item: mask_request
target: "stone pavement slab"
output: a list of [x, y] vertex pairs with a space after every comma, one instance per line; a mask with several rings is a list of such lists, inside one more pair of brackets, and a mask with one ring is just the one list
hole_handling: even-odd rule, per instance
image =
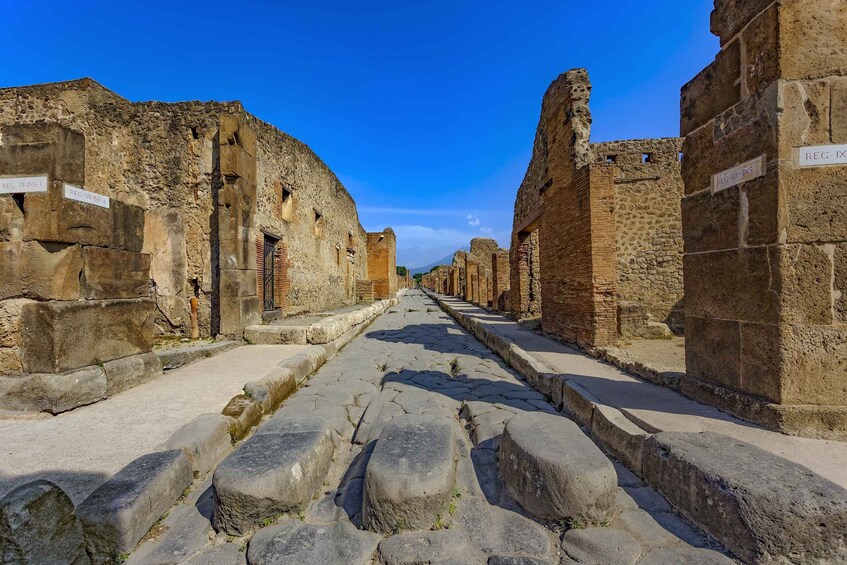
[[220, 412], [233, 396], [239, 393], [246, 382], [261, 377], [282, 360], [303, 351], [307, 346], [276, 345], [272, 346], [242, 346], [167, 372], [161, 377], [125, 391], [98, 403], [55, 416], [38, 419], [0, 419], [0, 497], [17, 485], [43, 478], [53, 481], [67, 493], [76, 505], [102, 483], [132, 460], [144, 454], [153, 452], [177, 430], [201, 414]]

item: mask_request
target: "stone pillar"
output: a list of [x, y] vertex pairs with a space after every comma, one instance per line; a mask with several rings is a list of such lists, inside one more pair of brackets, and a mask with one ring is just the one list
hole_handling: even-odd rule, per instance
[[393, 298], [397, 291], [396, 258], [396, 236], [391, 228], [386, 228], [383, 232], [367, 233], [367, 249], [368, 277], [374, 284], [374, 296], [376, 300]]
[[499, 249], [492, 255], [492, 305], [495, 310], [500, 311], [506, 311], [509, 307], [510, 272], [509, 261], [509, 250]]
[[255, 243], [256, 239], [254, 224], [257, 207], [256, 154], [256, 134], [239, 115], [223, 114], [220, 118], [220, 169], [221, 185], [217, 192], [216, 209], [218, 245], [217, 310], [219, 317], [218, 334], [240, 339], [245, 327], [261, 323], [261, 306], [257, 291], [257, 260]]
[[686, 356], [688, 377], [684, 381], [684, 391], [742, 417], [788, 433], [826, 437], [845, 437], [847, 426], [847, 204], [847, 145], [847, 118], [847, 4], [842, 0], [716, 0], [712, 20], [712, 31], [721, 38], [721, 50], [714, 62], [681, 90], [681, 130], [685, 137], [683, 171], [685, 194], [683, 202]]

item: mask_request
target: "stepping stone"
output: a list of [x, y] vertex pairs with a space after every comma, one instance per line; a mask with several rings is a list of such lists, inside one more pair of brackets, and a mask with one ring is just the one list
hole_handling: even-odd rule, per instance
[[173, 505], [194, 480], [190, 461], [181, 449], [143, 455], [131, 462], [97, 489], [78, 506], [77, 513], [83, 525], [89, 555], [94, 563], [110, 563], [122, 553], [130, 553], [145, 534]]
[[745, 562], [768, 562], [790, 554], [796, 562], [847, 562], [847, 545], [843, 534], [847, 529], [847, 490], [829, 481], [798, 464], [788, 461], [754, 446], [714, 432], [693, 433], [663, 432], [654, 435], [644, 443], [644, 478], [685, 515], [701, 526]]
[[348, 522], [341, 521], [331, 525], [314, 525], [293, 519], [286, 519], [282, 523], [259, 530], [252, 538], [248, 547], [247, 558], [250, 565], [275, 565], [285, 563], [301, 565], [322, 565], [333, 564], [356, 565], [369, 565], [372, 561], [373, 555], [381, 538], [378, 534], [361, 531]]
[[421, 415], [406, 415], [394, 419], [384, 427], [366, 469], [363, 508], [363, 524], [369, 530], [386, 533], [402, 529], [429, 529], [440, 519], [447, 520], [449, 516], [447, 512], [455, 480], [455, 444], [453, 420], [436, 419]]
[[487, 565], [551, 565], [551, 561], [523, 556], [504, 556], [494, 555], [489, 558]]
[[229, 429], [229, 421], [227, 417], [221, 414], [202, 414], [190, 422], [179, 428], [161, 448], [165, 450], [182, 449], [188, 457], [197, 476], [203, 476], [211, 470], [227, 455], [232, 451], [232, 444]]
[[87, 565], [91, 561], [86, 553], [82, 527], [74, 512], [73, 502], [58, 486], [47, 480], [38, 480], [17, 487], [0, 500], [0, 562], [9, 564], [70, 563], [74, 565]]
[[214, 522], [215, 529], [231, 535], [244, 535], [253, 531], [265, 520], [275, 518], [285, 512], [304, 509], [322, 484], [334, 453], [333, 433], [329, 425], [321, 419], [307, 416], [290, 416], [282, 418], [272, 418], [219, 465], [213, 476], [216, 499]]
[[736, 562], [718, 552], [706, 549], [694, 548], [667, 549], [656, 549], [646, 554], [638, 563], [638, 565], [678, 565], [682, 564], [689, 565], [732, 565]]
[[469, 547], [469, 541], [460, 531], [448, 530], [413, 532], [403, 533], [386, 538], [379, 545], [379, 563], [383, 565], [481, 565], [487, 563], [484, 555]]
[[617, 487], [617, 478], [613, 464], [579, 428], [574, 422], [563, 417], [540, 412], [516, 415], [507, 422], [500, 445], [500, 473], [513, 497], [532, 515], [547, 519], [558, 520], [569, 518], [589, 523], [603, 521], [612, 517]]
[[566, 532], [562, 541], [562, 549], [573, 559], [585, 565], [634, 565], [640, 557], [642, 552], [642, 547], [632, 536], [623, 531], [612, 528], [600, 527], [593, 527], [584, 529], [572, 529]]

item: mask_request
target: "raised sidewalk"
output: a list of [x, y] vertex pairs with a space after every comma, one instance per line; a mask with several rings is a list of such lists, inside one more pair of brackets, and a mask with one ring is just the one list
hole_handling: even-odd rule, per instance
[[786, 436], [735, 418], [715, 408], [690, 399], [669, 388], [644, 381], [603, 362], [546, 337], [521, 328], [516, 322], [452, 297], [429, 293], [446, 312], [496, 353], [531, 384], [551, 399], [557, 408], [579, 424], [596, 443], [666, 497], [677, 510], [711, 534], [745, 562], [771, 562], [786, 555], [844, 557], [844, 533], [847, 529], [847, 442]]

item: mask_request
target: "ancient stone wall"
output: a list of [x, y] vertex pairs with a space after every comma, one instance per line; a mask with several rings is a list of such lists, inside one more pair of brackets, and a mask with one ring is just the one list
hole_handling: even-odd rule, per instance
[[[199, 300], [198, 323], [201, 336], [219, 332], [217, 289], [225, 282], [216, 279], [220, 261], [217, 237], [221, 232], [212, 213], [227, 179], [222, 172], [222, 144], [244, 142], [221, 134], [221, 115], [233, 115], [255, 134], [255, 198], [252, 224], [238, 235], [258, 254], [257, 242], [264, 232], [281, 243], [279, 257], [288, 275], [278, 284], [286, 284], [282, 304], [287, 314], [331, 308], [355, 302], [355, 281], [367, 277], [365, 233], [358, 220], [354, 202], [335, 176], [307, 146], [245, 112], [239, 102], [131, 103], [89, 79], [0, 90], [0, 125], [54, 122], [84, 134], [86, 145], [86, 189], [131, 203], [147, 210], [144, 251], [150, 254], [159, 332], [189, 333], [191, 296]], [[258, 268], [255, 256], [248, 264], [240, 265], [235, 292], [258, 296], [246, 272]], [[233, 161], [230, 168], [243, 166]]]
[[388, 228], [381, 232], [367, 233], [366, 251], [367, 255], [367, 271], [368, 277], [374, 284], [374, 296], [376, 300], [393, 298], [397, 291], [396, 258], [396, 237], [392, 229]]
[[464, 298], [466, 295], [466, 264], [467, 252], [459, 250], [454, 254], [452, 262], [453, 267], [456, 272], [457, 285], [455, 292], [455, 296]]
[[141, 252], [144, 244], [144, 210], [113, 198], [108, 200], [80, 190], [86, 183], [84, 136], [54, 123], [0, 125], [0, 174], [13, 178], [38, 177], [30, 192], [20, 192], [9, 186], [0, 197], [3, 213], [0, 217], [0, 408], [58, 413], [100, 400], [161, 373], [161, 364], [152, 352], [154, 303], [149, 297], [150, 256]]
[[682, 257], [682, 234], [680, 200], [682, 196], [682, 182], [680, 166], [681, 139], [669, 138], [596, 143], [591, 146], [595, 162], [615, 164], [616, 172], [614, 187], [614, 205], [616, 256], [616, 286], [619, 314], [620, 333], [625, 337], [654, 337], [652, 321], [666, 324], [680, 335], [684, 327]]
[[815, 2], [717, 0], [712, 17], [712, 31], [720, 37], [721, 49], [714, 62], [681, 90], [681, 129], [685, 137], [683, 221], [685, 261], [687, 393], [745, 417], [790, 433], [838, 437], [847, 431], [847, 320], [844, 298], [847, 294], [847, 118], [847, 3], [840, 0], [823, 0]]

